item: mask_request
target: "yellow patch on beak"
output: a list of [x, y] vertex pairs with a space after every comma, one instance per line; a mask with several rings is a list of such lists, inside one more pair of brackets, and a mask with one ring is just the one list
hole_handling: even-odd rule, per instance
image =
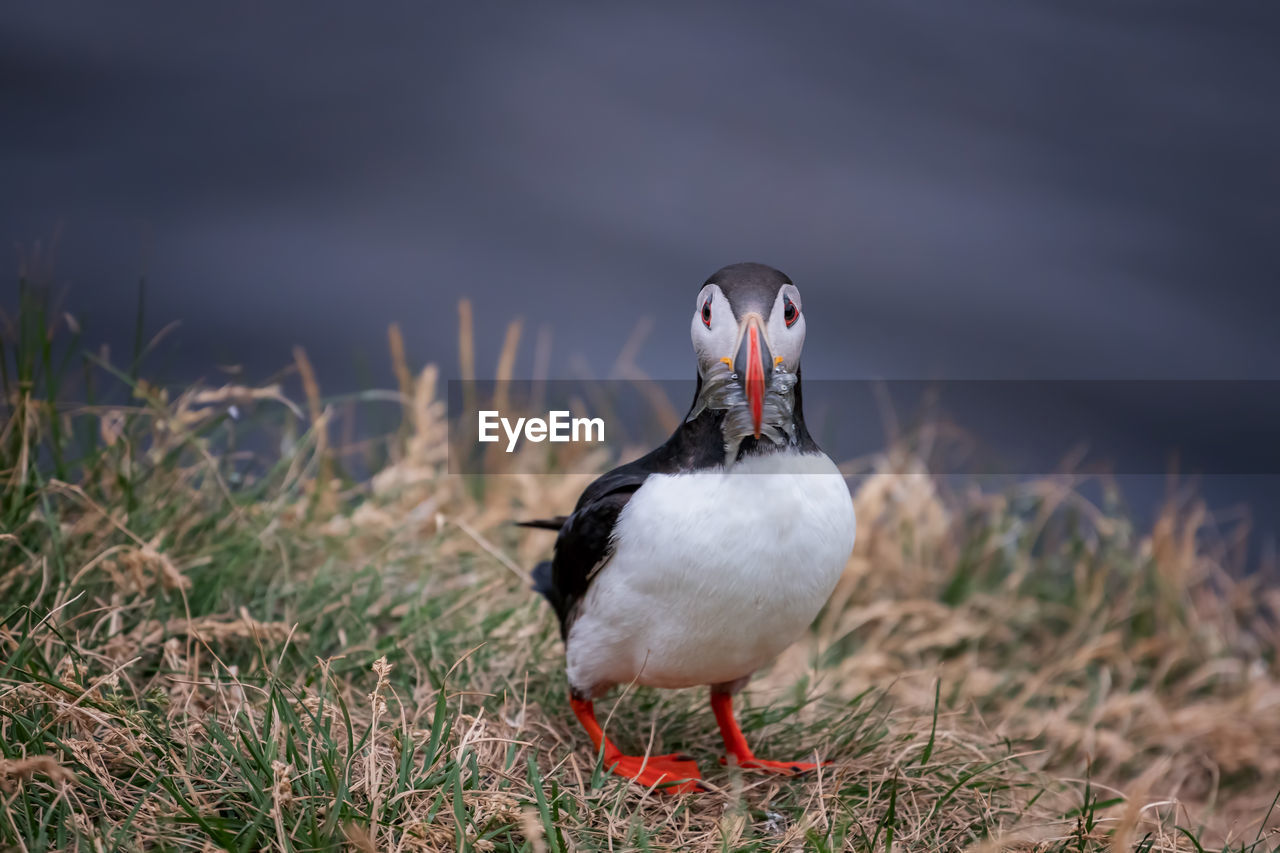
[[732, 368], [733, 364], [733, 360], [728, 357], [723, 357], [719, 360], [725, 364]]
[[774, 365], [775, 367], [783, 362], [783, 356], [776, 356], [774, 360]]

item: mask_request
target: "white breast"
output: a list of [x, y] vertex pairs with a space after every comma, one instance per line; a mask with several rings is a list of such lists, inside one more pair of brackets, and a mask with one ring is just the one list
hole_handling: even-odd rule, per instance
[[851, 553], [856, 532], [852, 500], [844, 479], [825, 454], [778, 454], [745, 459], [729, 469], [649, 477], [624, 507], [615, 529], [615, 554], [592, 583], [567, 641], [568, 677], [573, 688], [593, 695], [614, 684], [631, 682], [669, 688], [726, 683], [743, 678], [771, 660], [804, 631], [830, 595]]

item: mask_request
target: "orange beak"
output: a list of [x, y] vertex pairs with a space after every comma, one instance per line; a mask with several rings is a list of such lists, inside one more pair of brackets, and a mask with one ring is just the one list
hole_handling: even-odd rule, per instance
[[743, 383], [752, 419], [754, 437], [759, 438], [761, 434], [764, 395], [773, 370], [773, 359], [763, 332], [762, 321], [759, 315], [752, 313], [743, 318], [739, 348], [733, 366], [735, 372]]

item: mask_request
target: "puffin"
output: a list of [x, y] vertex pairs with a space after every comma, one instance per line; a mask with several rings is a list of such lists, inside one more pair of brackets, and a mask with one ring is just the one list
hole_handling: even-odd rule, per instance
[[516, 523], [558, 532], [552, 559], [538, 564], [531, 573], [533, 588], [548, 600], [558, 619], [566, 657], [569, 704], [607, 769], [646, 788], [676, 794], [705, 789], [696, 760], [685, 754], [631, 755], [619, 749], [597, 720], [593, 702], [618, 684], [673, 689], [706, 686], [726, 751], [720, 762], [751, 771], [793, 775], [816, 769], [817, 763], [760, 759], [749, 745], [733, 714], [732, 699], [755, 671], [769, 663], [806, 630], [834, 590], [854, 547], [856, 523], [852, 497], [842, 473], [811, 437], [803, 418], [800, 359], [807, 326], [800, 291], [786, 274], [760, 263], [739, 263], [722, 268], [705, 281], [697, 295], [689, 329], [697, 362], [696, 392], [687, 415], [666, 442], [644, 456], [605, 473], [588, 486], [569, 515]]

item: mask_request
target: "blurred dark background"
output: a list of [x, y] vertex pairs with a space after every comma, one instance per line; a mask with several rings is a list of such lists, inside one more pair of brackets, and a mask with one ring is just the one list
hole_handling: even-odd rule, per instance
[[[222, 3], [201, 8], [161, 2], [7, 4], [0, 13], [1, 229], [14, 282], [24, 254], [57, 238], [52, 277], [93, 342], [128, 350], [140, 276], [148, 281], [148, 323], [182, 320], [161, 361], [167, 380], [219, 379], [214, 364], [240, 363], [252, 379], [288, 364], [293, 344], [306, 346], [327, 392], [391, 379], [384, 340], [389, 320], [402, 323], [411, 360], [456, 372], [457, 298], [474, 300], [481, 376], [492, 372], [505, 323], [517, 316], [551, 333], [550, 375], [606, 374], [641, 317], [653, 325], [634, 362], [657, 379], [689, 376], [688, 320], [699, 283], [722, 264], [750, 258], [783, 268], [804, 291], [809, 322], [805, 377], [828, 379], [1280, 379], [1280, 108], [1280, 5], [1269, 3], [970, 2], [914, 3], [495, 4]], [[1248, 500], [1266, 521], [1280, 506], [1274, 478], [1235, 478], [1207, 486], [1214, 501]], [[516, 375], [530, 373], [536, 334], [525, 334]]]

